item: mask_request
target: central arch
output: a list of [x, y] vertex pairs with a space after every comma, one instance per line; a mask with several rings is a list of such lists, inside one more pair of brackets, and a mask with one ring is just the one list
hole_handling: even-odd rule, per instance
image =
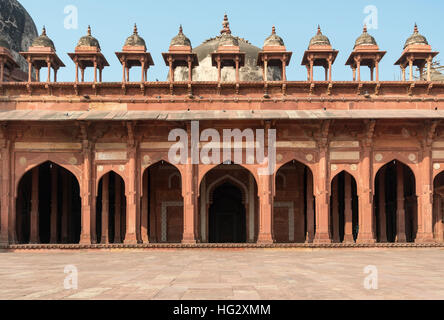
[[257, 186], [256, 181], [252, 173], [243, 166], [230, 163], [220, 164], [206, 173], [200, 184], [199, 202], [198, 235], [198, 240], [204, 243], [238, 243], [253, 242], [257, 240], [258, 220], [258, 207]]
[[209, 243], [242, 243], [246, 242], [246, 209], [242, 199], [242, 192], [237, 186], [227, 181], [213, 190], [212, 197], [213, 201], [209, 211]]

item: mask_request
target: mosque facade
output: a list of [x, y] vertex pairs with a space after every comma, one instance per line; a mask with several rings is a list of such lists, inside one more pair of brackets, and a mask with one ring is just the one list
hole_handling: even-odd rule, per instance
[[[122, 67], [122, 82], [105, 82], [102, 71], [110, 65], [90, 27], [69, 56], [59, 56], [47, 29], [38, 36], [32, 18], [16, 0], [7, 0], [0, 13], [0, 189], [0, 246], [8, 248], [47, 248], [68, 246], [74, 248], [125, 246], [349, 246], [440, 246], [444, 241], [443, 207], [444, 183], [444, 83], [436, 79], [432, 64], [437, 54], [416, 26], [395, 63], [402, 71], [402, 81], [384, 81], [379, 78], [379, 64], [386, 54], [364, 27], [347, 61], [352, 76], [350, 81], [332, 81], [332, 67], [339, 53], [319, 26], [300, 61], [307, 71], [307, 79], [296, 81], [287, 79], [286, 69], [297, 62], [274, 27], [260, 48], [233, 34], [226, 14], [219, 35], [194, 48], [181, 27], [162, 57], [152, 57], [136, 25], [116, 56]], [[149, 67], [161, 61], [169, 71], [167, 81], [147, 81]], [[57, 71], [65, 66], [69, 57], [76, 71], [72, 82], [57, 82]], [[314, 67], [324, 67], [325, 78], [315, 80]], [[363, 79], [361, 67], [369, 67], [371, 79]], [[170, 152], [180, 141], [180, 154]], [[4, 22], [13, 18], [16, 22], [13, 27]], [[419, 69], [421, 77], [414, 77], [415, 68]]]

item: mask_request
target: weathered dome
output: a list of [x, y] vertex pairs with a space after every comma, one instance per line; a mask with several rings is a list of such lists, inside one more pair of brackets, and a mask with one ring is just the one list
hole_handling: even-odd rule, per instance
[[354, 48], [358, 47], [357, 46], [376, 45], [377, 45], [377, 43], [374, 37], [369, 34], [368, 34], [366, 25], [364, 27], [363, 32], [356, 40]]
[[264, 46], [284, 46], [284, 42], [282, 38], [277, 35], [276, 32], [275, 26], [273, 26], [272, 29], [272, 34], [268, 37], [266, 39], [264, 43]]
[[144, 39], [138, 35], [137, 25], [135, 23], [134, 28], [134, 30], [132, 35], [126, 39], [124, 46], [141, 46], [146, 47], [146, 44]]
[[86, 36], [81, 37], [77, 45], [77, 47], [95, 47], [99, 49], [100, 49], [100, 45], [98, 40], [91, 35], [91, 29], [89, 25], [87, 33], [88, 32]]
[[187, 46], [191, 47], [191, 42], [189, 38], [188, 38], [184, 35], [182, 26], [181, 24], [179, 28], [179, 32], [171, 41], [170, 46]]
[[2, 46], [9, 48], [15, 60], [19, 65], [21, 70], [27, 73], [28, 71], [28, 66], [26, 60], [18, 53], [21, 52], [27, 51], [29, 47], [37, 36], [37, 30], [33, 20], [29, 14], [17, 0], [1, 0], [0, 11], [0, 38], [3, 43]]
[[43, 27], [42, 34], [34, 40], [31, 46], [32, 47], [48, 47], [53, 49], [54, 51], [55, 49], [55, 47], [53, 41], [47, 36], [45, 27]]
[[329, 40], [326, 36], [322, 34], [320, 27], [319, 25], [318, 27], [317, 34], [310, 40], [309, 47], [310, 48], [313, 46], [330, 46], [331, 44]]
[[[245, 65], [239, 69], [240, 81], [262, 81], [263, 77], [262, 67], [257, 66], [257, 61], [258, 55], [261, 49], [251, 44], [246, 40], [232, 35], [230, 30], [227, 16], [224, 16], [223, 28], [220, 35], [205, 41], [200, 45], [193, 49], [193, 52], [197, 54], [199, 66], [193, 68], [193, 79], [196, 81], [217, 81], [217, 68], [212, 65], [212, 61], [211, 54], [215, 52], [222, 45], [234, 45], [239, 46], [240, 52], [245, 53]], [[222, 81], [234, 81], [235, 77], [235, 73], [233, 68], [222, 68]], [[175, 79], [186, 81], [188, 78], [188, 72], [187, 68], [177, 67], [175, 74]], [[276, 80], [280, 80], [281, 74], [280, 70], [275, 70], [269, 67], [269, 76]]]
[[415, 24], [413, 33], [406, 41], [404, 47], [404, 49], [408, 47], [410, 45], [428, 45], [428, 41], [427, 40], [424, 36], [419, 33], [417, 25]]

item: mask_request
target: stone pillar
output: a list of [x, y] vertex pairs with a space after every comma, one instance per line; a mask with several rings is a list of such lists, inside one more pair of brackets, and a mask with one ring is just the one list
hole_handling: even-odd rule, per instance
[[379, 82], [379, 61], [375, 61], [375, 70], [376, 82]]
[[353, 223], [352, 200], [352, 196], [351, 183], [352, 185], [351, 175], [345, 172], [344, 187], [344, 218], [345, 222], [344, 233], [344, 243], [354, 243], [353, 232]]
[[184, 179], [182, 179], [182, 186], [184, 202], [184, 216], [183, 220], [184, 226], [183, 234], [182, 243], [188, 244], [192, 244], [196, 243], [195, 230], [194, 231], [197, 208], [197, 194], [195, 177], [197, 174], [195, 166], [192, 164], [190, 156], [189, 157], [187, 163], [185, 166]]
[[327, 186], [327, 181], [329, 174], [327, 167], [328, 162], [327, 159], [327, 144], [326, 142], [321, 145], [319, 149], [319, 154], [318, 169], [316, 175], [316, 183], [314, 187], [316, 196], [316, 231], [314, 243], [331, 243], [330, 221], [329, 208], [329, 196]]
[[364, 142], [364, 147], [362, 151], [362, 159], [360, 165], [359, 185], [360, 185], [358, 197], [358, 210], [359, 230], [357, 240], [358, 243], [374, 243], [376, 242], [374, 230], [374, 221], [373, 198], [372, 185], [373, 187], [372, 176], [373, 178], [371, 159], [371, 148], [369, 142]]
[[386, 213], [386, 209], [385, 188], [385, 173], [386, 169], [382, 168], [380, 173], [379, 174], [379, 241], [382, 242], [387, 242], [387, 233], [386, 218], [387, 220]]
[[332, 80], [332, 57], [330, 56], [329, 60], [328, 58], [328, 63], [329, 77], [328, 81], [331, 82]]
[[51, 169], [51, 206], [50, 229], [50, 243], [57, 243], [58, 238], [56, 237], [58, 236], [57, 231], [57, 225], [58, 203], [58, 190], [57, 181], [58, 169], [56, 165], [53, 165]]
[[314, 218], [314, 214], [313, 199], [314, 201], [313, 194], [313, 178], [312, 174], [308, 170], [307, 175], [307, 189], [306, 187], [307, 193], [306, 197], [307, 223], [307, 231], [306, 242], [308, 243], [312, 243], [314, 239], [315, 233], [314, 227], [315, 223]]
[[0, 61], [0, 82], [3, 82], [4, 80], [4, 70], [5, 64], [2, 58]]
[[35, 244], [40, 243], [39, 234], [39, 169], [40, 168], [36, 167], [32, 169], [32, 182], [31, 201], [30, 224], [30, 243]]
[[136, 181], [137, 173], [136, 162], [137, 146], [135, 145], [130, 148], [129, 153], [129, 160], [128, 164], [129, 168], [128, 183], [128, 187], [126, 192], [127, 196], [126, 222], [126, 231], [124, 243], [127, 244], [137, 244], [136, 226], [137, 206], [137, 185]]
[[338, 243], [340, 242], [339, 225], [340, 222], [339, 217], [339, 211], [338, 190], [339, 192], [338, 184], [339, 176], [338, 176], [333, 179], [332, 184], [332, 188], [331, 192], [332, 196], [332, 201], [331, 205], [332, 209], [332, 228], [333, 226], [332, 238], [333, 242]]
[[[6, 140], [3, 143], [1, 151], [2, 169], [1, 201], [0, 234], [0, 244], [7, 244], [10, 242], [9, 235], [9, 228], [10, 200], [11, 194], [10, 171], [10, 156], [11, 158], [10, 142]], [[16, 214], [15, 213], [10, 214]]]
[[62, 217], [61, 221], [62, 229], [62, 243], [68, 243], [69, 241], [69, 195], [70, 191], [68, 187], [68, 177], [66, 173], [62, 173], [62, 193], [63, 191], [62, 200]]
[[413, 59], [409, 59], [409, 81], [413, 81]]
[[109, 225], [109, 179], [110, 175], [109, 173], [102, 177], [102, 211], [101, 215], [102, 221], [101, 235], [101, 239], [100, 243], [103, 244], [107, 244], [109, 241], [108, 227]]
[[[95, 216], [95, 210], [92, 210], [93, 191], [92, 188], [92, 161], [91, 148], [90, 144], [87, 140], [83, 140], [83, 174], [81, 184], [81, 200], [82, 204], [81, 213], [81, 231], [80, 244], [92, 244], [92, 237], [95, 243], [97, 241], [96, 236], [91, 237], [91, 234], [96, 235], [95, 225], [96, 217], [92, 217], [93, 213]], [[93, 219], [94, 223], [91, 223]]]
[[431, 163], [432, 159], [431, 152], [431, 146], [426, 146], [423, 150], [423, 156], [420, 165], [421, 177], [420, 177], [422, 188], [417, 192], [419, 196], [417, 210], [417, 218], [418, 228], [416, 242], [422, 243], [429, 242], [434, 242], [433, 235], [433, 187], [432, 168]]
[[273, 175], [260, 175], [259, 178], [258, 191], [259, 189], [259, 231], [258, 238], [257, 242], [261, 244], [268, 244], [273, 243], [272, 229], [273, 209], [273, 193], [272, 191]]
[[434, 58], [430, 57], [427, 60], [427, 81], [431, 82], [431, 75], [432, 59]]
[[435, 241], [441, 242], [443, 241], [442, 216], [442, 197], [439, 193], [435, 193], [434, 196], [433, 204], [434, 220], [434, 237]]
[[312, 60], [310, 60], [310, 74], [309, 72], [310, 77], [309, 78], [311, 83], [313, 80], [313, 71], [314, 61]]
[[149, 217], [148, 213], [149, 209], [148, 207], [149, 193], [148, 186], [149, 188], [149, 181], [148, 183], [149, 176], [148, 172], [148, 168], [146, 172], [146, 176], [147, 177], [143, 176], [143, 185], [142, 198], [141, 219], [141, 238], [143, 243], [149, 243], [148, 230], [148, 221]]
[[396, 162], [397, 178], [397, 229], [396, 242], [406, 242], [405, 222], [404, 193], [404, 173], [403, 166], [400, 162]]
[[115, 182], [115, 195], [114, 208], [115, 206], [114, 215], [114, 243], [120, 243], [121, 241], [121, 228], [122, 214], [121, 205], [121, 181], [120, 179], [116, 177]]

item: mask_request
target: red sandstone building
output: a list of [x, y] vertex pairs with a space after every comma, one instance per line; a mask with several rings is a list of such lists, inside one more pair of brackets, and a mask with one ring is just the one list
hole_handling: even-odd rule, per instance
[[[102, 82], [102, 72], [109, 64], [90, 28], [69, 56], [76, 67], [75, 82], [57, 82], [56, 74], [66, 56], [59, 56], [45, 29], [27, 48], [15, 49], [8, 38], [0, 39], [1, 231], [0, 244], [11, 247], [28, 244], [107, 244], [151, 245], [167, 243], [201, 244], [212, 243], [306, 243], [310, 244], [351, 243], [364, 244], [387, 243], [443, 243], [444, 147], [444, 83], [433, 79], [431, 64], [436, 54], [416, 27], [397, 62], [403, 71], [403, 81], [380, 81], [378, 66], [385, 53], [365, 28], [347, 62], [353, 70], [353, 81], [332, 81], [332, 66], [338, 54], [319, 27], [301, 61], [307, 68], [307, 81], [287, 81], [286, 68], [297, 63], [274, 28], [261, 49], [232, 34], [226, 16], [221, 34], [194, 49], [181, 28], [163, 57], [169, 69], [168, 82], [147, 82], [147, 70], [160, 57], [152, 57], [136, 27], [117, 55], [123, 70], [122, 83]], [[173, 142], [168, 141], [169, 131], [179, 127], [191, 134], [191, 121], [199, 121], [199, 131], [212, 128], [221, 133], [225, 129], [264, 129], [266, 137], [272, 128], [276, 130], [276, 167], [272, 175], [259, 175], [262, 164], [236, 163], [235, 158], [222, 158], [219, 164], [170, 164], [168, 152]], [[325, 79], [313, 79], [314, 66], [325, 67]], [[364, 80], [360, 72], [362, 66], [370, 67], [372, 78]], [[422, 78], [413, 79], [414, 66], [421, 69]], [[234, 145], [245, 152], [245, 144]]]

